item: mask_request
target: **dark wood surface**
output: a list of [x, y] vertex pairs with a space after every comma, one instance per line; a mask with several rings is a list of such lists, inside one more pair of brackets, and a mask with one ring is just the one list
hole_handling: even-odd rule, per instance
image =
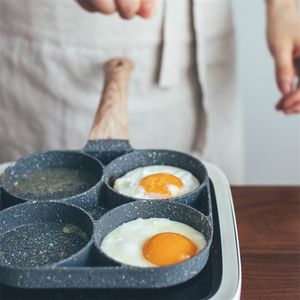
[[245, 187], [232, 187], [239, 237], [241, 254], [242, 270], [242, 286], [241, 299], [300, 299], [300, 187], [264, 187], [249, 186]]

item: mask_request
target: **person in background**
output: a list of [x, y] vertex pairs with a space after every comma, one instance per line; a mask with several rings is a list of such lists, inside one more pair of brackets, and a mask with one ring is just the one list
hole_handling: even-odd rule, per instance
[[[103, 65], [108, 59], [117, 56], [127, 56], [135, 62], [135, 69], [131, 79], [129, 98], [129, 132], [132, 145], [139, 148], [166, 148], [187, 152], [214, 163], [222, 168], [233, 184], [243, 180], [243, 137], [242, 116], [236, 80], [235, 63], [234, 31], [230, 1], [178, 0], [89, 0], [70, 1], [32, 0], [22, 1], [0, 0], [0, 146], [2, 162], [16, 159], [25, 154], [47, 149], [80, 148], [85, 143], [97, 105], [104, 78]], [[277, 81], [283, 96], [276, 106], [289, 115], [300, 111], [300, 89], [295, 86], [295, 70], [292, 59], [300, 53], [300, 20], [296, 0], [267, 0], [267, 35], [270, 48], [275, 60]]]

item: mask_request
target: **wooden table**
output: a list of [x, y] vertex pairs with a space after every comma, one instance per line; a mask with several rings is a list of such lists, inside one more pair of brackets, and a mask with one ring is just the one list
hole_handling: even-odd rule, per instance
[[232, 187], [239, 237], [241, 254], [242, 270], [242, 286], [241, 299], [300, 299], [300, 187], [266, 187], [249, 186], [245, 187]]

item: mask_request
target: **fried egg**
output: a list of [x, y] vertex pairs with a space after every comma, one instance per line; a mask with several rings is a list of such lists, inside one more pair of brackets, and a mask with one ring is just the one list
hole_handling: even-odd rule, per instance
[[141, 167], [130, 171], [123, 176], [115, 180], [114, 189], [120, 193], [132, 197], [144, 199], [164, 199], [179, 196], [190, 192], [196, 189], [200, 185], [199, 182], [192, 173], [182, 169], [170, 166], [160, 165], [154, 165], [152, 166]]
[[194, 256], [204, 248], [206, 244], [206, 240], [203, 234], [188, 225], [175, 221], [164, 218], [152, 218], [146, 219], [138, 218], [138, 219], [122, 224], [107, 235], [101, 242], [100, 249], [108, 256], [121, 263], [133, 266], [144, 267], [153, 267], [173, 265], [181, 262]]

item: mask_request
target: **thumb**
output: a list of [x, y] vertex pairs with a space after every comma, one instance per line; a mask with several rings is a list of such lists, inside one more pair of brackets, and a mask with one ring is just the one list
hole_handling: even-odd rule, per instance
[[292, 47], [286, 44], [282, 47], [277, 49], [274, 54], [276, 69], [276, 77], [278, 86], [283, 95], [287, 95], [288, 94], [292, 91], [293, 87], [293, 80], [295, 73], [294, 67], [293, 64], [293, 51]]
[[155, 12], [156, 6], [156, 0], [141, 0], [141, 4], [140, 8], [138, 12], [138, 15], [142, 17], [147, 19], [152, 17]]

